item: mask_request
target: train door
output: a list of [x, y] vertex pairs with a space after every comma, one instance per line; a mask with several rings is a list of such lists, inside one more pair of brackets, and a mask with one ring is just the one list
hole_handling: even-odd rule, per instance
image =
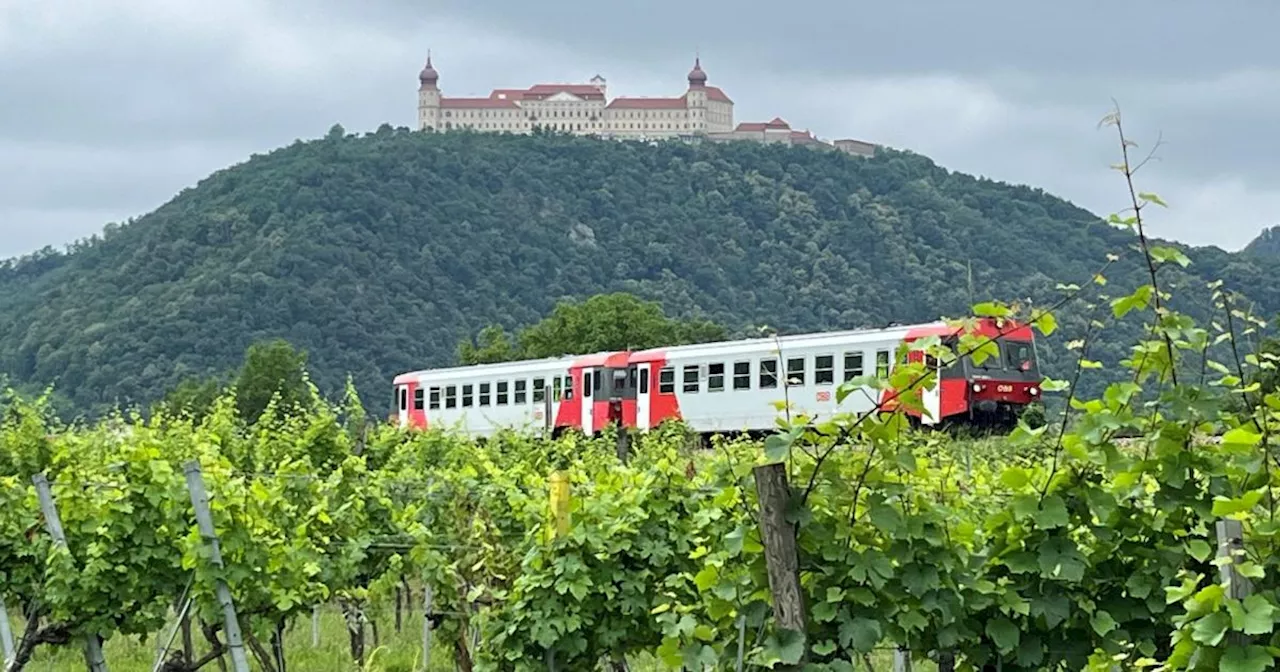
[[942, 386], [940, 361], [935, 357], [926, 355], [923, 360], [933, 373], [932, 387], [928, 389], [922, 389], [922, 401], [925, 412], [921, 418], [922, 424], [929, 425], [937, 424], [940, 420], [941, 408], [941, 398]]
[[650, 380], [651, 364], [642, 362], [638, 367], [638, 386], [636, 392], [636, 428], [643, 431], [650, 429]]
[[584, 367], [579, 374], [579, 381], [581, 385], [580, 401], [581, 411], [581, 428], [585, 434], [590, 435], [594, 433], [593, 414], [594, 397], [593, 382], [593, 373], [597, 370], [593, 367]]
[[409, 408], [408, 399], [409, 391], [407, 383], [396, 386], [395, 394], [396, 398], [395, 404], [397, 411], [397, 423], [399, 427], [407, 427], [409, 419]]

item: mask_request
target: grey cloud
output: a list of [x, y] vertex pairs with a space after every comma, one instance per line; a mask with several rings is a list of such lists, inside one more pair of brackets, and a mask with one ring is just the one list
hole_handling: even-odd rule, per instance
[[977, 3], [928, 0], [893, 2], [806, 0], [787, 2], [708, 0], [694, 3], [672, 0], [610, 5], [606, 13], [596, 0], [560, 0], [554, 3], [437, 1], [427, 6], [412, 0], [373, 0], [347, 8], [353, 18], [369, 10], [384, 25], [427, 23], [435, 15], [460, 16], [522, 34], [538, 35], [548, 41], [572, 44], [577, 48], [648, 61], [669, 57], [673, 49], [686, 54], [698, 47], [718, 61], [744, 62], [785, 72], [860, 73], [894, 74], [926, 70], [977, 73], [1012, 66], [1049, 74], [1079, 72], [1144, 73], [1194, 75], [1213, 72], [1223, 65], [1258, 65], [1273, 62], [1272, 32], [1280, 17], [1280, 6], [1268, 0], [1242, 0], [1227, 7], [1149, 0], [1030, 3], [1014, 0], [987, 0]]
[[1011, 2], [793, 3], [673, 2], [607, 6], [571, 0], [545, 5], [511, 2], [373, 0], [360, 4], [318, 0], [305, 12], [251, 0], [229, 0], [210, 7], [158, 0], [51, 0], [0, 6], [0, 94], [23, 105], [0, 104], [0, 258], [94, 233], [105, 223], [143, 214], [216, 169], [301, 138], [320, 136], [335, 121], [354, 131], [414, 123], [415, 75], [430, 47], [447, 95], [483, 94], [492, 88], [606, 75], [615, 94], [658, 95], [680, 91], [695, 48], [714, 82], [735, 98], [740, 121], [782, 116], [825, 137], [858, 137], [924, 153], [951, 169], [1038, 186], [1103, 214], [1121, 205], [1108, 164], [1115, 159], [1115, 141], [1093, 127], [1115, 96], [1121, 102], [1132, 134], [1147, 144], [1162, 130], [1166, 144], [1146, 177], [1174, 203], [1164, 229], [1188, 241], [1239, 247], [1280, 209], [1280, 138], [1267, 132], [1280, 107], [1280, 60], [1268, 46], [1280, 6], [1260, 0], [1220, 8], [1145, 0], [1031, 5]]

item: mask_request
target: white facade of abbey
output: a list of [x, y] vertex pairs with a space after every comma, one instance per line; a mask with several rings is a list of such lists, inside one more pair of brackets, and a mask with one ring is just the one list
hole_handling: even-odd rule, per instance
[[421, 130], [446, 131], [456, 129], [497, 132], [528, 133], [538, 127], [578, 134], [613, 137], [660, 138], [733, 131], [733, 102], [720, 88], [707, 85], [707, 77], [697, 61], [688, 75], [688, 88], [682, 96], [671, 98], [619, 97], [608, 101], [606, 81], [598, 75], [586, 84], [539, 84], [526, 89], [496, 89], [484, 98], [445, 97], [438, 86], [439, 76], [429, 59], [419, 76], [418, 125]]
[[857, 154], [871, 154], [875, 145], [853, 141], [838, 141], [833, 145], [819, 140], [809, 132], [794, 130], [779, 117], [769, 122], [734, 124], [734, 101], [722, 89], [707, 84], [707, 76], [698, 58], [687, 76], [687, 88], [681, 96], [672, 98], [626, 97], [608, 98], [606, 80], [598, 75], [583, 84], [538, 84], [525, 89], [495, 89], [486, 97], [473, 98], [444, 96], [439, 86], [439, 74], [429, 57], [419, 76], [418, 103], [418, 126], [420, 130], [442, 132], [466, 129], [470, 131], [525, 134], [541, 129], [610, 138], [635, 139], [701, 138], [714, 141], [749, 140], [761, 142], [826, 146]]

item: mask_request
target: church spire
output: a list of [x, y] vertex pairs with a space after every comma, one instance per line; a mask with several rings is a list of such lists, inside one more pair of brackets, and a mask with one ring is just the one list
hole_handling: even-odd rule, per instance
[[688, 75], [688, 82], [691, 87], [697, 87], [704, 86], [707, 81], [707, 76], [701, 67], [700, 62], [700, 55], [695, 54], [695, 65]]
[[436, 86], [438, 81], [438, 73], [432, 64], [431, 52], [429, 49], [426, 64], [420, 73], [419, 77], [420, 83], [424, 86]]

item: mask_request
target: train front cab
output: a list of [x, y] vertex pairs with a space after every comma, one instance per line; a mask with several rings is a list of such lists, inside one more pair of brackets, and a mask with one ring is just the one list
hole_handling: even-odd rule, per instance
[[630, 427], [634, 425], [636, 417], [636, 371], [627, 365], [631, 354], [625, 351], [592, 355], [575, 361], [570, 369], [573, 386], [579, 392], [571, 403], [562, 404], [561, 414], [566, 415], [564, 424], [579, 427], [585, 434], [592, 435], [615, 423]]
[[[1011, 427], [1028, 405], [1040, 400], [1042, 376], [1038, 366], [1033, 328], [1029, 326], [1006, 323], [998, 326], [994, 320], [984, 320], [980, 325], [980, 334], [986, 338], [997, 337], [994, 343], [997, 350], [978, 364], [971, 353], [942, 372], [943, 381], [955, 381], [948, 390], [964, 403], [953, 402], [951, 410], [957, 415], [962, 414], [967, 423], [983, 426]], [[963, 392], [957, 387], [963, 383]]]
[[[1039, 400], [1042, 377], [1038, 367], [1033, 330], [1029, 326], [1007, 323], [997, 325], [994, 320], [984, 319], [979, 322], [977, 332], [984, 339], [993, 338], [997, 353], [991, 353], [979, 365], [971, 353], [944, 368], [930, 356], [929, 363], [938, 368], [938, 384], [931, 390], [921, 390], [923, 406], [931, 417], [920, 417], [922, 424], [931, 425], [954, 422], [982, 426], [1007, 427], [1013, 425], [1026, 406]], [[960, 341], [955, 333], [916, 333], [906, 337], [909, 342], [930, 335], [941, 335], [943, 344], [958, 353]], [[919, 361], [924, 355], [920, 350], [910, 350], [908, 361]]]
[[1014, 334], [998, 339], [999, 356], [987, 357], [980, 365], [974, 362], [971, 355], [962, 360], [967, 387], [969, 420], [976, 425], [1013, 425], [1027, 405], [1040, 400], [1042, 379], [1036, 357], [1034, 338], [1030, 328], [1023, 328]]

